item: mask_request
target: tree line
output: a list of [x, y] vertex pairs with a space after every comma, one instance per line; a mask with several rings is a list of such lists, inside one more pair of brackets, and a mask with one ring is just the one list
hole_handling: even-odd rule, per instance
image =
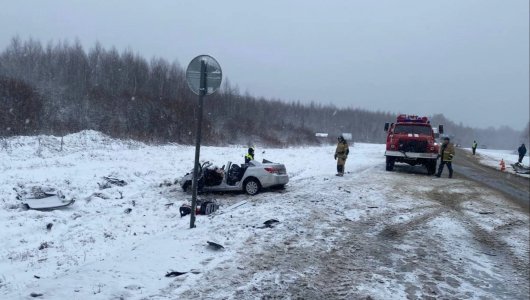
[[[106, 49], [98, 43], [86, 52], [78, 40], [72, 43], [65, 41], [43, 45], [38, 41], [31, 39], [23, 41], [16, 36], [0, 54], [0, 136], [47, 134], [62, 135], [86, 129], [93, 129], [118, 138], [129, 138], [156, 143], [174, 142], [184, 144], [192, 144], [194, 140], [197, 98], [188, 88], [185, 77], [185, 71], [178, 63], [159, 58], [148, 60], [130, 50], [119, 52], [114, 48]], [[236, 85], [224, 80], [221, 91], [206, 98], [203, 128], [203, 142], [213, 145], [234, 144], [281, 146], [316, 144], [333, 141], [315, 137], [315, 132], [326, 132], [333, 138], [342, 133], [352, 133], [355, 141], [381, 143], [385, 140], [384, 123], [395, 120], [395, 114], [387, 112], [377, 112], [353, 108], [342, 108], [314, 103], [304, 104], [252, 96], [247, 93], [241, 93]], [[433, 124], [444, 123], [449, 131], [462, 140], [487, 139], [491, 147], [503, 148], [521, 139], [521, 133], [509, 128], [475, 129], [451, 122], [441, 115], [435, 115]]]

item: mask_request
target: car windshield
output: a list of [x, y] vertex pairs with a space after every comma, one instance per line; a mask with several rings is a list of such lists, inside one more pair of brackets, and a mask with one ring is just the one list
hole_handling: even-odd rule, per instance
[[428, 126], [407, 125], [396, 125], [394, 129], [394, 134], [411, 134], [428, 135], [432, 135], [432, 128]]

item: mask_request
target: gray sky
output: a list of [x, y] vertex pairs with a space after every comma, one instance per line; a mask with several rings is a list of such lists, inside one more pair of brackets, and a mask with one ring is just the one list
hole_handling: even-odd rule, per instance
[[529, 119], [529, 0], [427, 0], [263, 1], [190, 1], [74, 1], [70, 0], [40, 1], [2, 1], [0, 12], [0, 48], [5, 48], [12, 36], [31, 37], [44, 41], [77, 38], [89, 49], [98, 39], [104, 47], [130, 48], [146, 57], [158, 56], [177, 61], [184, 66], [197, 54], [210, 54], [220, 62], [225, 75], [242, 90], [255, 95], [307, 102], [311, 101], [376, 110], [422, 114], [443, 113], [450, 118], [468, 125], [481, 127], [505, 125], [521, 130]]

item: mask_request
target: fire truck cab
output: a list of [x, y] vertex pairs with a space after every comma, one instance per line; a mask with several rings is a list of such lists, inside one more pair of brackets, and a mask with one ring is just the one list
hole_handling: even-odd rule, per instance
[[[392, 171], [396, 162], [406, 163], [413, 166], [420, 164], [426, 167], [429, 175], [435, 174], [436, 169], [439, 147], [436, 141], [435, 133], [427, 117], [420, 117], [413, 115], [399, 115], [395, 123], [385, 123], [385, 130], [387, 133], [385, 157], [386, 155], [386, 171]], [[438, 130], [438, 134], [443, 134], [443, 125], [439, 125]]]

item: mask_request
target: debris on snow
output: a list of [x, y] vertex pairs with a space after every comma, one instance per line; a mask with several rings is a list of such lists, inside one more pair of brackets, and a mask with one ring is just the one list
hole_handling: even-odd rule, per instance
[[127, 182], [121, 179], [114, 177], [108, 176], [104, 176], [103, 178], [104, 182], [102, 183], [98, 183], [100, 190], [110, 188], [114, 186], [117, 186], [122, 187], [127, 185]]
[[94, 193], [90, 195], [90, 196], [86, 198], [86, 201], [89, 202], [94, 198], [98, 198], [106, 200], [110, 198], [109, 196], [103, 193], [98, 192], [94, 192]]
[[51, 187], [34, 186], [27, 188], [23, 185], [19, 185], [19, 187], [12, 188], [17, 194], [16, 199], [21, 200], [24, 205], [27, 209], [44, 210], [51, 210], [68, 206], [76, 202], [73, 199], [67, 200], [63, 193], [55, 188]]
[[217, 243], [209, 241], [207, 241], [208, 247], [209, 248], [215, 250], [219, 250], [224, 249], [224, 246], [221, 245]]
[[266, 221], [265, 221], [263, 226], [257, 228], [272, 228], [276, 226], [280, 221], [276, 219], [270, 219]]
[[178, 183], [178, 179], [172, 180], [174, 181], [168, 180], [167, 179], [165, 180], [161, 183], [160, 182], [159, 187], [170, 187], [174, 185], [177, 185]]
[[170, 271], [172, 272], [167, 272], [165, 276], [166, 277], [175, 277], [183, 275], [189, 273], [187, 272], [182, 272], [174, 271]]
[[44, 295], [41, 293], [37, 293], [33, 292], [29, 295], [34, 298], [41, 297]]
[[38, 248], [38, 250], [43, 250], [50, 247], [48, 243], [49, 242], [43, 242], [43, 244], [42, 242]]

